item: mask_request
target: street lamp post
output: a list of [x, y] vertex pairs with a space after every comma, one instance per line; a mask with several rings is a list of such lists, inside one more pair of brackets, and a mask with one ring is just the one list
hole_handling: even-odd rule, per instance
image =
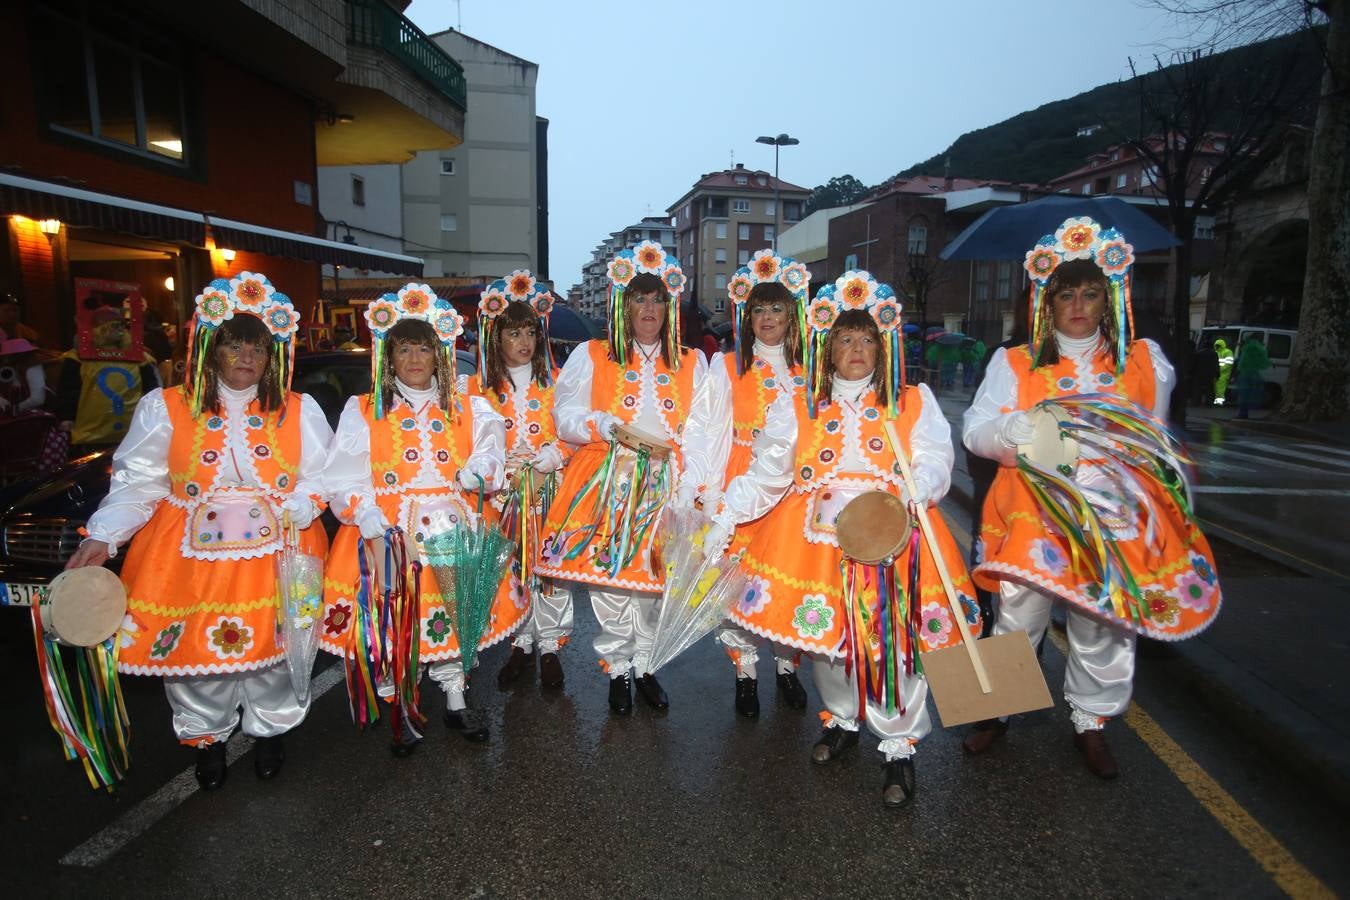
[[777, 243], [781, 227], [779, 172], [779, 147], [798, 145], [801, 142], [785, 133], [780, 133], [775, 137], [761, 136], [756, 139], [757, 143], [775, 146], [774, 189], [775, 219], [775, 230], [772, 245], [773, 251], [777, 254]]

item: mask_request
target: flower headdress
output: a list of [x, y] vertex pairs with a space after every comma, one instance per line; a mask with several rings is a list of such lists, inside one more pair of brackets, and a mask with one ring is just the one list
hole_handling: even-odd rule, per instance
[[645, 241], [632, 248], [618, 251], [607, 267], [607, 276], [610, 282], [608, 338], [612, 357], [622, 366], [626, 364], [628, 336], [625, 332], [624, 313], [624, 294], [628, 285], [637, 274], [646, 273], [660, 277], [670, 295], [667, 313], [666, 354], [672, 368], [678, 368], [680, 343], [680, 298], [685, 285], [685, 277], [677, 261], [666, 253], [661, 245], [654, 241]]
[[808, 407], [811, 417], [815, 416], [815, 394], [824, 377], [824, 369], [828, 363], [826, 348], [829, 333], [839, 315], [848, 310], [862, 309], [868, 311], [878, 327], [882, 340], [881, 353], [878, 365], [884, 366], [887, 414], [893, 417], [902, 403], [905, 367], [901, 322], [902, 305], [890, 286], [876, 281], [869, 272], [851, 269], [833, 283], [821, 287], [805, 313], [807, 325], [805, 355], [805, 366], [809, 375]]
[[1067, 218], [1053, 235], [1045, 235], [1025, 256], [1024, 267], [1033, 283], [1029, 313], [1030, 347], [1033, 360], [1039, 362], [1042, 349], [1053, 329], [1045, 294], [1048, 281], [1061, 263], [1079, 259], [1092, 260], [1108, 279], [1110, 298], [1107, 311], [1114, 319], [1117, 344], [1116, 351], [1117, 375], [1124, 371], [1127, 347], [1134, 330], [1129, 273], [1134, 262], [1133, 248], [1115, 228], [1103, 228], [1089, 217]]
[[[381, 383], [387, 349], [386, 342], [388, 331], [401, 320], [409, 319], [427, 322], [432, 328], [441, 345], [441, 353], [446, 356], [449, 372], [455, 373], [454, 349], [456, 340], [464, 331], [464, 320], [449, 300], [438, 297], [427, 284], [407, 283], [395, 293], [387, 293], [369, 304], [364, 315], [372, 337], [372, 385], [376, 420], [384, 417]], [[454, 377], [443, 388], [452, 405], [455, 388]]]
[[788, 289], [797, 305], [796, 312], [804, 349], [807, 342], [807, 332], [805, 314], [809, 294], [810, 274], [805, 265], [790, 258], [777, 256], [771, 249], [763, 249], [755, 253], [749, 265], [740, 267], [728, 282], [728, 295], [733, 304], [732, 321], [735, 352], [739, 371], [741, 363], [742, 332], [747, 323], [742, 320], [749, 315], [745, 305], [753, 288], [759, 284], [778, 282]]
[[213, 335], [224, 322], [240, 314], [251, 315], [260, 319], [273, 337], [274, 361], [280, 396], [284, 399], [290, 387], [295, 350], [293, 337], [298, 330], [300, 317], [289, 297], [276, 290], [266, 276], [260, 273], [242, 272], [233, 277], [214, 279], [197, 297], [188, 342], [186, 382], [189, 392], [190, 407], [194, 417], [200, 416], [204, 394], [205, 357]]
[[545, 378], [551, 381], [554, 364], [547, 331], [549, 316], [556, 299], [550, 291], [540, 285], [530, 271], [521, 269], [514, 271], [504, 278], [495, 280], [481, 293], [478, 308], [479, 334], [479, 376], [482, 388], [486, 392], [489, 388], [487, 381], [487, 350], [493, 340], [495, 320], [503, 314], [511, 302], [523, 302], [532, 308], [539, 317], [541, 325], [540, 339], [544, 342], [547, 363]]

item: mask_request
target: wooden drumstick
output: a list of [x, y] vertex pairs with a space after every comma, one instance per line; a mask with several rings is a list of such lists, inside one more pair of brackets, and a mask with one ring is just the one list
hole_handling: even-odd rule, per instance
[[[966, 621], [966, 618], [927, 513], [926, 504], [914, 503], [922, 533], [935, 562], [964, 644], [972, 664], [982, 693], [988, 694], [992, 691], [986, 671]], [[901, 471], [902, 478], [911, 499], [917, 497], [916, 486], [910, 466], [892, 422], [885, 419], [884, 428]]]

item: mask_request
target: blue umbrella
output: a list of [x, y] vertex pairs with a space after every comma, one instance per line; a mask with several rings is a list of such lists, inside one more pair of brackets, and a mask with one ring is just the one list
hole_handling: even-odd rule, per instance
[[567, 342], [580, 342], [600, 337], [600, 330], [594, 323], [566, 306], [555, 305], [550, 313], [548, 325], [549, 339]]
[[1137, 253], [1180, 245], [1180, 241], [1141, 209], [1115, 197], [1079, 197], [1055, 195], [1024, 203], [991, 209], [970, 225], [941, 251], [940, 258], [949, 260], [1020, 259], [1045, 235], [1052, 234], [1067, 218], [1088, 216], [1104, 227], [1116, 227]]
[[919, 325], [915, 323], [906, 323], [903, 327], [903, 332], [906, 334], [913, 334], [918, 333], [922, 330]]

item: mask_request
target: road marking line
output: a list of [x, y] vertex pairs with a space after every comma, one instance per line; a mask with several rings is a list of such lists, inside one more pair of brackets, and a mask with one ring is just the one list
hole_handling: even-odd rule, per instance
[[1325, 453], [1307, 453], [1290, 449], [1282, 445], [1256, 441], [1246, 441], [1242, 445], [1297, 459], [1303, 459], [1323, 463], [1343, 470], [1350, 466], [1350, 462], [1334, 459], [1328, 459]]
[[[1164, 730], [1135, 700], [1123, 716], [1125, 722], [1157, 757], [1217, 821], [1272, 878], [1277, 886], [1292, 898], [1332, 898], [1336, 896], [1324, 883], [1298, 861], [1278, 839], [1265, 828]], [[1069, 650], [1065, 638], [1056, 628], [1049, 628], [1046, 633], [1058, 650], [1067, 658]]]
[[1219, 532], [1222, 536], [1225, 532], [1240, 539], [1260, 546], [1273, 553], [1285, 558], [1294, 560], [1304, 565], [1326, 573], [1342, 580], [1350, 580], [1350, 576], [1263, 541], [1233, 527], [1197, 516], [1196, 521], [1204, 526], [1205, 530]]
[[1320, 453], [1328, 453], [1350, 457], [1350, 449], [1345, 449], [1322, 444], [1317, 444], [1306, 442], [1297, 442], [1295, 446], [1316, 451]]
[[[1332, 898], [1336, 895], [1301, 863], [1234, 798], [1225, 790], [1136, 702], [1132, 702], [1123, 720], [1156, 756], [1218, 822], [1272, 878], [1277, 886], [1292, 898]], [[1046, 634], [1066, 660], [1069, 652], [1065, 638], [1054, 628], [1048, 628]], [[969, 531], [951, 526], [954, 539], [968, 554], [970, 547]]]
[[[58, 861], [62, 865], [92, 868], [102, 864], [200, 790], [195, 777], [195, 766], [184, 770], [153, 794], [141, 801], [93, 836], [69, 852]], [[344, 679], [343, 665], [332, 666], [314, 678], [311, 687], [311, 704]], [[232, 765], [253, 747], [254, 739], [238, 731], [227, 741], [227, 763]]]
[[1192, 493], [1207, 494], [1243, 494], [1289, 496], [1310, 496], [1341, 497], [1350, 496], [1350, 489], [1285, 488], [1281, 487], [1256, 487], [1220, 485], [1200, 485], [1192, 488]]

